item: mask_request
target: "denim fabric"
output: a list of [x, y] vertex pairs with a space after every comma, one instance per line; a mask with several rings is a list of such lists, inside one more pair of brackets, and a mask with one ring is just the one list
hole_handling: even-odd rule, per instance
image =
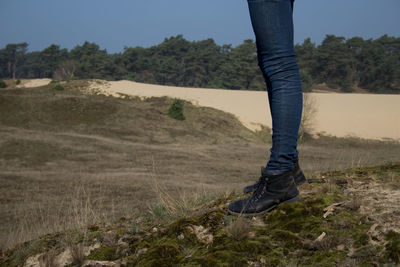
[[248, 4], [253, 28], [255, 34], [259, 66], [264, 76], [266, 82], [272, 120], [272, 128], [273, 132], [270, 158], [266, 166], [266, 170], [268, 174], [276, 174], [291, 170], [294, 168], [293, 160], [298, 157], [297, 144], [297, 140], [302, 111], [302, 92], [301, 81], [294, 51], [293, 38], [293, 0], [248, 0]]

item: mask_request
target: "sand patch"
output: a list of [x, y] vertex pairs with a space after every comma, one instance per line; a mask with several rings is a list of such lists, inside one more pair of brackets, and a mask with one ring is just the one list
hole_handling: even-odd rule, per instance
[[51, 79], [45, 78], [41, 79], [21, 79], [21, 82], [18, 86], [17, 84], [17, 88], [27, 88], [38, 87], [48, 85], [51, 81]]

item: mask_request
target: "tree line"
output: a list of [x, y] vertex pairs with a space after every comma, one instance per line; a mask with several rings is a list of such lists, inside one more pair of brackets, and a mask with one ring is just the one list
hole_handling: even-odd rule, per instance
[[[265, 83], [258, 67], [255, 42], [250, 39], [235, 47], [231, 45], [217, 45], [212, 38], [199, 41], [187, 41], [181, 34], [170, 38], [165, 38], [162, 43], [148, 48], [139, 47], [124, 47], [123, 52], [111, 54], [101, 49], [96, 43], [86, 42], [70, 50], [61, 49], [59, 45], [53, 44], [41, 51], [28, 52], [28, 43], [9, 44], [4, 48], [0, 50], [0, 78], [51, 78], [56, 80], [75, 79], [92, 79], [119, 80], [124, 79], [153, 84], [211, 88], [220, 88], [244, 90], [266, 90]], [[360, 37], [346, 38], [333, 35], [327, 35], [321, 44], [317, 45], [308, 38], [303, 43], [294, 45], [303, 84], [303, 91], [310, 91], [314, 84], [326, 83], [329, 87], [339, 89], [344, 92], [352, 92], [355, 87], [363, 88], [373, 93], [400, 93], [400, 38], [390, 37], [384, 34], [381, 38], [364, 40]]]

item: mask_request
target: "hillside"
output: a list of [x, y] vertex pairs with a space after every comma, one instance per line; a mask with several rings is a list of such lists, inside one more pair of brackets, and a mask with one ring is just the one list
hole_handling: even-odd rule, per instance
[[227, 215], [226, 203], [239, 197], [234, 194], [226, 194], [198, 207], [189, 215], [162, 223], [148, 217], [120, 218], [119, 222], [107, 225], [98, 224], [73, 232], [63, 232], [45, 236], [33, 241], [22, 244], [11, 250], [3, 251], [1, 258], [1, 266], [22, 266], [23, 261], [32, 266], [39, 266], [39, 262], [45, 263], [49, 266], [135, 266], [323, 266], [364, 266], [400, 263], [400, 216], [398, 212], [400, 208], [400, 164], [390, 164], [381, 166], [357, 168], [314, 174], [310, 184], [301, 188], [303, 199], [297, 203], [281, 205], [271, 213], [258, 218], [237, 219]]
[[[117, 253], [119, 259], [137, 254], [136, 248], [154, 244], [152, 240], [162, 243], [164, 239], [145, 239], [157, 233], [163, 238], [173, 222], [188, 219], [190, 224], [205, 214], [215, 214], [220, 219], [226, 212], [223, 204], [238, 196], [244, 186], [255, 181], [259, 176], [260, 166], [266, 163], [271, 142], [270, 130], [266, 128], [259, 132], [253, 132], [243, 126], [234, 115], [215, 109], [184, 102], [183, 113], [185, 120], [175, 120], [168, 115], [173, 99], [166, 97], [107, 96], [90, 89], [88, 81], [78, 80], [65, 83], [53, 82], [44, 86], [32, 88], [9, 87], [0, 91], [0, 197], [0, 246], [3, 266], [19, 265], [29, 257], [37, 255], [51, 247], [49, 261], [69, 246], [82, 260], [82, 246], [87, 247], [91, 243], [111, 247], [105, 249], [115, 258], [115, 230], [120, 227], [118, 239], [125, 236], [130, 247], [127, 253]], [[317, 139], [305, 138], [299, 144], [301, 167], [308, 177], [322, 178], [318, 173], [356, 167], [384, 165], [383, 182], [379, 171], [372, 172], [367, 183], [357, 185], [359, 177], [352, 177], [354, 171], [334, 174], [345, 177], [350, 185], [346, 196], [340, 193], [343, 188], [330, 183], [314, 183], [311, 187], [303, 188], [304, 204], [317, 198], [318, 191], [336, 194], [319, 204], [319, 209], [336, 201], [351, 201], [350, 190], [366, 189], [359, 194], [366, 197], [371, 191], [367, 187], [380, 188], [373, 200], [395, 201], [391, 206], [396, 207], [398, 200], [396, 194], [397, 164], [400, 160], [400, 144], [390, 141], [381, 141], [356, 138], [342, 138], [320, 135]], [[232, 221], [227, 216], [213, 231], [204, 223], [203, 228], [191, 227], [193, 231], [203, 231], [206, 238], [212, 238], [206, 233], [211, 230], [214, 242], [219, 235], [224, 239], [224, 227]], [[200, 248], [198, 255], [212, 255], [221, 249]], [[389, 217], [385, 206], [380, 203], [377, 212], [385, 215], [388, 222], [397, 215]], [[384, 234], [397, 225], [389, 223], [380, 230], [383, 234], [379, 242], [384, 243]], [[316, 238], [317, 233], [307, 237], [300, 235], [301, 240]], [[182, 253], [180, 249], [175, 256], [181, 261]], [[378, 221], [380, 217], [372, 217], [369, 210], [364, 213]], [[194, 254], [190, 250], [198, 247], [187, 246], [189, 255]], [[255, 262], [256, 258], [252, 256], [246, 260]], [[362, 212], [368, 205], [363, 206], [356, 212]], [[185, 231], [183, 240], [191, 235]], [[111, 229], [110, 236], [103, 234]], [[92, 239], [99, 234], [97, 242]], [[132, 264], [138, 263], [130, 257]], [[147, 263], [144, 257], [140, 263]], [[139, 240], [148, 240], [139, 244]], [[390, 210], [392, 215], [396, 208]]]
[[177, 121], [167, 116], [172, 100], [165, 97], [157, 98], [147, 98], [142, 100], [138, 97], [123, 95], [122, 99], [86, 91], [88, 84], [84, 81], [74, 81], [63, 85], [55, 83], [36, 88], [2, 89], [0, 96], [0, 123], [7, 126], [34, 130], [39, 129], [53, 132], [72, 131], [83, 134], [96, 134], [111, 137], [117, 136], [123, 139], [140, 142], [163, 142], [170, 143], [180, 139], [189, 139], [193, 138], [197, 141], [203, 141], [217, 138], [221, 136], [233, 138], [235, 137], [254, 140], [254, 134], [241, 125], [231, 114], [221, 112], [211, 108], [197, 107], [188, 102], [185, 105], [185, 114], [186, 118], [183, 122]]

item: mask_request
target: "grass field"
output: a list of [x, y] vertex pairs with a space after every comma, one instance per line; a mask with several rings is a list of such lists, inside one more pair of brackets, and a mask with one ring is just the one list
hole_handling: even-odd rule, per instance
[[[232, 115], [215, 109], [195, 106], [186, 101], [184, 108], [185, 121], [174, 120], [168, 116], [168, 110], [172, 102], [170, 98], [153, 98], [143, 99], [132, 97], [115, 98], [85, 92], [86, 81], [74, 81], [62, 85], [63, 89], [53, 84], [41, 87], [20, 89], [14, 88], [0, 89], [0, 243], [3, 249], [48, 233], [99, 222], [111, 222], [123, 217], [133, 217], [141, 214], [157, 212], [157, 205], [175, 198], [190, 206], [191, 200], [203, 201], [220, 193], [234, 190], [241, 191], [242, 187], [258, 179], [261, 166], [268, 160], [271, 137], [269, 131], [254, 133], [247, 129]], [[300, 165], [308, 177], [317, 172], [400, 161], [400, 144], [396, 143], [352, 138], [339, 138], [322, 136], [317, 139], [309, 139], [299, 144]]]

